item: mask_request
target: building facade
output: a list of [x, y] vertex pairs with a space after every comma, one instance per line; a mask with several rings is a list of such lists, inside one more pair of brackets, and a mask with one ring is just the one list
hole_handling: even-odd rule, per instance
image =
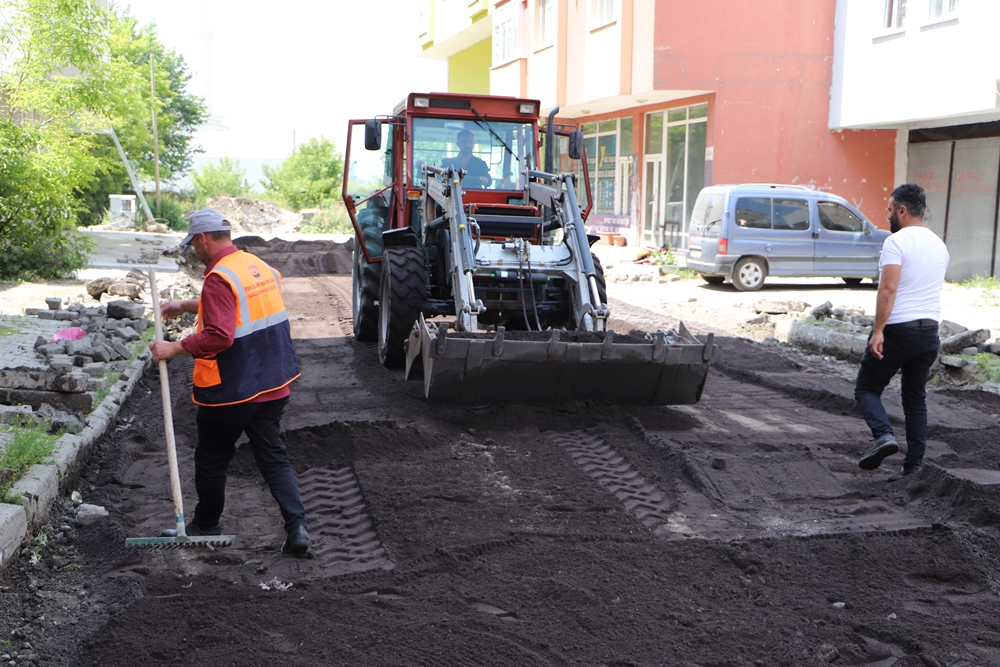
[[[685, 247], [693, 203], [702, 186], [718, 183], [767, 182], [800, 184], [834, 192], [852, 201], [873, 221], [884, 226], [884, 199], [893, 186], [897, 135], [894, 129], [837, 127], [829, 125], [835, 51], [835, 19], [840, 8], [837, 0], [811, 0], [808, 4], [791, 0], [716, 0], [696, 4], [685, 0], [493, 0], [487, 8], [491, 57], [487, 80], [480, 69], [478, 75], [491, 94], [538, 98], [545, 112], [559, 106], [558, 121], [578, 126], [584, 132], [594, 208], [588, 226], [591, 231], [615, 231], [633, 245]], [[435, 13], [468, 5], [464, 0], [430, 0]]]
[[838, 0], [836, 14], [834, 76], [831, 90], [830, 125], [834, 129], [889, 131], [896, 134], [894, 172], [895, 182], [916, 182], [925, 188], [928, 198], [928, 226], [944, 239], [951, 253], [948, 280], [961, 280], [977, 275], [996, 275], [998, 267], [998, 181], [1000, 166], [1000, 46], [994, 36], [1000, 24], [1000, 2], [988, 0]]

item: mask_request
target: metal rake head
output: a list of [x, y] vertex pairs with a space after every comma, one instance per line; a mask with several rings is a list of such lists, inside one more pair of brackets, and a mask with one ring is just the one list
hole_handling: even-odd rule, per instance
[[234, 543], [236, 535], [217, 535], [215, 536], [154, 537], [146, 538], [126, 538], [125, 547], [131, 549], [173, 549], [196, 548], [207, 548], [211, 549], [230, 546]]

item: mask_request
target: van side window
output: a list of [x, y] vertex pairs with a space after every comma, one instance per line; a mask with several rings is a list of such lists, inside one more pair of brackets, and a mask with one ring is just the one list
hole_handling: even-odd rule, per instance
[[839, 204], [831, 202], [820, 202], [818, 205], [818, 211], [821, 224], [825, 229], [833, 231], [858, 232], [864, 231], [864, 224], [858, 217], [845, 207]]
[[772, 227], [772, 210], [770, 198], [742, 197], [737, 200], [735, 218], [736, 224], [741, 227], [749, 228], [768, 229]]
[[799, 231], [808, 230], [810, 226], [808, 202], [804, 200], [784, 199], [774, 199], [773, 204], [774, 211], [773, 220], [773, 229], [794, 230]]

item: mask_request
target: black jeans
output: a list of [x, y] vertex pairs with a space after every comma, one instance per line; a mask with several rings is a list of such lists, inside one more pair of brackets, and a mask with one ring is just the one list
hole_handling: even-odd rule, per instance
[[897, 371], [901, 371], [901, 393], [905, 419], [906, 439], [907, 447], [904, 465], [921, 464], [926, 446], [927, 424], [926, 393], [925, 387], [930, 368], [938, 356], [940, 344], [937, 326], [910, 327], [895, 324], [884, 327], [883, 360], [876, 359], [867, 347], [863, 355], [855, 386], [855, 399], [875, 439], [887, 434], [894, 434], [881, 399], [882, 392]]
[[227, 466], [235, 455], [237, 439], [245, 432], [249, 439], [256, 462], [273, 496], [279, 504], [286, 532], [300, 526], [306, 527], [305, 512], [294, 471], [291, 467], [284, 444], [280, 438], [280, 419], [289, 398], [274, 401], [242, 403], [228, 406], [211, 407], [199, 406], [196, 419], [199, 439], [195, 454], [195, 484], [198, 496], [194, 520], [199, 527], [208, 528], [217, 525], [224, 509]]

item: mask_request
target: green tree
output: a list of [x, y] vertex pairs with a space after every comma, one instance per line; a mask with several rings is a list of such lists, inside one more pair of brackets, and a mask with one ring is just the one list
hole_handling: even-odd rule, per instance
[[277, 168], [266, 165], [262, 166], [265, 178], [261, 181], [269, 195], [295, 210], [318, 206], [324, 201], [335, 198], [338, 194], [341, 186], [343, 171], [343, 156], [336, 151], [333, 141], [321, 137], [310, 139], [304, 142]]
[[[141, 180], [148, 181], [154, 177], [154, 161], [150, 75], [150, 55], [154, 58], [158, 138], [161, 182], [169, 182], [187, 173], [191, 166], [193, 156], [203, 150], [192, 143], [195, 131], [207, 118], [207, 108], [203, 99], [186, 91], [191, 77], [185, 62], [175, 51], [168, 49], [159, 41], [155, 25], [140, 27], [137, 20], [116, 7], [109, 17], [109, 41], [112, 58], [131, 66], [134, 79], [145, 83], [137, 86], [137, 95], [129, 113], [114, 127], [135, 172]], [[133, 187], [110, 136], [98, 136], [94, 149], [106, 166], [77, 194], [82, 206], [79, 218], [81, 224], [87, 225], [99, 223], [108, 207], [108, 195], [133, 191]]]
[[79, 205], [73, 194], [104, 167], [102, 156], [92, 151], [94, 135], [129, 114], [130, 100], [140, 90], [129, 65], [109, 55], [108, 14], [96, 3], [89, 0], [0, 0], [0, 141], [0, 278], [35, 276], [43, 278], [64, 277], [86, 264], [86, 242], [69, 234]]
[[199, 170], [194, 171], [191, 178], [195, 193], [195, 198], [197, 206], [203, 206], [209, 198], [220, 196], [244, 196], [248, 194], [248, 190], [245, 179], [246, 170], [240, 167], [239, 161], [226, 157], [222, 157], [217, 164], [206, 164]]

